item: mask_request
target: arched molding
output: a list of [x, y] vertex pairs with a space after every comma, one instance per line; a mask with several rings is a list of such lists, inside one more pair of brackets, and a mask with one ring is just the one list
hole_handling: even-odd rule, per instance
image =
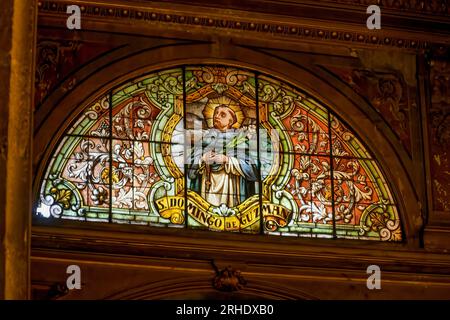
[[248, 284], [242, 290], [233, 292], [223, 292], [213, 289], [212, 284], [212, 280], [205, 277], [189, 277], [188, 279], [180, 277], [174, 279], [158, 281], [153, 283], [145, 284], [129, 289], [121, 291], [105, 297], [108, 300], [150, 300], [181, 299], [185, 300], [194, 299], [211, 299], [215, 300], [234, 299], [283, 300], [318, 300], [318, 298], [304, 292], [300, 290], [281, 285], [277, 282], [272, 282], [255, 279], [251, 279]]
[[[397, 152], [401, 147], [400, 142], [389, 138], [394, 134], [383, 134], [391, 130], [384, 123], [380, 115], [376, 114], [370, 105], [362, 100], [355, 92], [338, 90], [342, 85], [339, 80], [330, 78], [324, 79], [313, 73], [314, 67], [312, 62], [296, 63], [247, 48], [234, 45], [230, 42], [169, 45], [128, 54], [126, 59], [118, 60], [103, 67], [91, 76], [77, 83], [71, 91], [61, 96], [61, 91], [64, 87], [64, 82], [55, 90], [41, 107], [36, 116], [34, 144], [35, 154], [34, 164], [36, 168], [34, 190], [36, 195], [46, 164], [61, 136], [70, 123], [85, 106], [115, 86], [129, 79], [154, 71], [181, 65], [194, 64], [226, 64], [259, 71], [277, 78], [303, 90], [328, 107], [347, 123], [368, 147], [378, 161], [397, 201], [403, 225], [403, 229], [407, 245], [416, 248], [419, 244], [419, 233], [422, 225], [421, 210], [415, 189], [409, 177], [405, 159]], [[87, 67], [96, 69], [92, 64]]]

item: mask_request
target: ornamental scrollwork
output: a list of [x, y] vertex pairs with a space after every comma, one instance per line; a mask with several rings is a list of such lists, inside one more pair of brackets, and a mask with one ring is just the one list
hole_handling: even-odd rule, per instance
[[240, 270], [233, 269], [231, 266], [228, 266], [222, 270], [217, 270], [217, 273], [213, 280], [213, 287], [220, 291], [229, 292], [238, 291], [244, 288], [247, 283], [246, 279], [242, 275]]
[[431, 101], [431, 105], [428, 111], [428, 125], [430, 137], [430, 150], [431, 154], [430, 161], [433, 192], [433, 205], [435, 210], [450, 212], [450, 179], [447, 174], [442, 174], [450, 167], [450, 156], [449, 152], [450, 142], [450, 62], [443, 60], [433, 60], [431, 64], [430, 82], [432, 91]]

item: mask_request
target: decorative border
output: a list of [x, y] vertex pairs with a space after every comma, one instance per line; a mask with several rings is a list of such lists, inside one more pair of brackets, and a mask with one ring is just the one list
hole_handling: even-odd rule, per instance
[[447, 172], [450, 161], [450, 154], [449, 150], [450, 144], [450, 61], [432, 59], [430, 65], [430, 78], [431, 104], [427, 110], [428, 116], [429, 153], [431, 186], [432, 191], [430, 196], [432, 199], [432, 208], [434, 212], [438, 211], [446, 215], [450, 218], [450, 179]]
[[[372, 32], [360, 32], [337, 30], [307, 26], [290, 23], [266, 23], [253, 21], [249, 18], [243, 18], [238, 20], [219, 17], [200, 15], [197, 16], [191, 15], [170, 14], [162, 12], [158, 12], [152, 8], [146, 9], [141, 8], [137, 9], [114, 6], [108, 6], [97, 4], [79, 3], [82, 14], [91, 17], [96, 17], [114, 19], [125, 19], [137, 21], [147, 21], [161, 24], [186, 25], [238, 31], [254, 32], [292, 38], [320, 41], [325, 41], [355, 43], [363, 45], [388, 46], [393, 48], [408, 49], [416, 51], [423, 50], [429, 50], [433, 46], [439, 46], [442, 50], [450, 46], [444, 43], [440, 44], [412, 38], [403, 38], [380, 35], [376, 35]], [[56, 13], [66, 15], [66, 9], [67, 3], [54, 1], [38, 1], [39, 13], [43, 14], [48, 13]], [[366, 0], [346, 0], [346, 2], [359, 3]]]
[[350, 5], [354, 5], [367, 6], [375, 4], [379, 5], [381, 9], [385, 8], [391, 10], [399, 10], [405, 12], [418, 14], [422, 14], [443, 16], [450, 15], [450, 2], [447, 0], [380, 0], [377, 1], [375, 0], [319, 0], [319, 2], [330, 3], [334, 4], [339, 3]]

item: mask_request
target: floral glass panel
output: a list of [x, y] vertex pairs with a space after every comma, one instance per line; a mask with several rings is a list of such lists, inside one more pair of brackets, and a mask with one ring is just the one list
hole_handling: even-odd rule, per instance
[[[276, 234], [296, 236], [317, 237], [335, 237], [400, 241], [401, 235], [400, 221], [393, 197], [376, 162], [358, 138], [335, 116], [328, 110], [303, 93], [287, 85], [264, 76], [259, 76], [259, 98], [260, 126], [275, 128], [280, 137], [279, 169], [276, 174], [263, 181], [264, 194], [271, 197], [271, 202], [278, 201], [285, 204], [286, 209], [291, 212], [290, 220], [277, 219], [272, 225]], [[268, 219], [264, 216], [267, 232], [271, 233]], [[271, 194], [270, 190], [278, 191]]]
[[287, 85], [265, 76], [259, 76], [259, 98], [260, 126], [278, 134], [279, 146], [276, 153], [277, 157], [269, 177], [263, 181], [263, 193], [271, 202], [279, 205], [283, 210], [275, 211], [283, 214], [273, 214], [271, 218], [265, 217], [266, 233], [294, 236], [331, 238], [334, 234], [333, 217], [333, 204], [329, 190], [331, 186], [329, 126], [329, 113], [327, 109], [317, 104], [302, 93]]
[[213, 65], [183, 67], [155, 72], [130, 81], [110, 91], [86, 107], [64, 134], [50, 159], [41, 187], [36, 214], [42, 217], [202, 229], [217, 231], [320, 238], [343, 238], [390, 241], [402, 241], [401, 223], [395, 200], [376, 160], [361, 141], [337, 115], [308, 95], [292, 86], [260, 73], [229, 66]]
[[[163, 131], [156, 125], [171, 117], [182, 118], [183, 91], [182, 86], [182, 69], [176, 69], [153, 74], [130, 82], [111, 92], [86, 109], [60, 142], [56, 156], [51, 160], [41, 191], [41, 195], [37, 213], [45, 217], [124, 223], [180, 226], [179, 220], [184, 220], [183, 216], [173, 216], [169, 219], [163, 214], [159, 214], [156, 202], [148, 200], [156, 195], [171, 192], [172, 187], [182, 187], [182, 178], [175, 186], [172, 171], [180, 170], [171, 161], [166, 165], [162, 150], [170, 149], [174, 145], [169, 136], [163, 136]], [[178, 172], [178, 176], [183, 176], [182, 172]]]

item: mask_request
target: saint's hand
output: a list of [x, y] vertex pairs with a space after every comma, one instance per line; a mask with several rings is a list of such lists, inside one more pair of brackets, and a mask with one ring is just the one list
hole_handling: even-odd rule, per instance
[[201, 162], [203, 162], [207, 164], [209, 164], [215, 161], [211, 160], [214, 158], [215, 154], [213, 151], [209, 151], [203, 155], [201, 159]]
[[223, 164], [228, 163], [228, 156], [221, 154], [216, 154], [211, 158], [213, 163]]
[[212, 164], [216, 163], [217, 164], [221, 164], [228, 163], [228, 157], [225, 155], [221, 154], [217, 154], [212, 151], [209, 151], [202, 156], [201, 161], [207, 164]]

